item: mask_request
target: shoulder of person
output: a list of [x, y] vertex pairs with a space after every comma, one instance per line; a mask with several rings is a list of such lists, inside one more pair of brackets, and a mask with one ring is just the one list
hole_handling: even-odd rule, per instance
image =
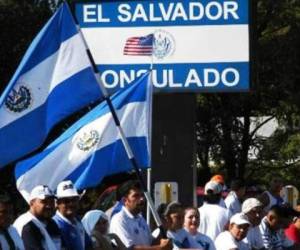
[[128, 221], [132, 220], [131, 219], [122, 209], [120, 212], [114, 215], [110, 222], [110, 225], [117, 225], [115, 224], [119, 225], [128, 226]]
[[238, 247], [236, 243], [231, 235], [229, 231], [225, 231], [221, 233], [216, 237], [215, 243], [216, 249], [221, 249], [221, 247], [223, 247], [222, 249], [226, 250], [237, 249], [238, 249]]
[[18, 234], [17, 230], [16, 229], [13, 225], [10, 225], [7, 229], [10, 234]]
[[196, 236], [196, 238], [198, 238], [203, 241], [210, 243], [213, 243], [213, 240], [208, 236], [202, 233], [198, 232]]

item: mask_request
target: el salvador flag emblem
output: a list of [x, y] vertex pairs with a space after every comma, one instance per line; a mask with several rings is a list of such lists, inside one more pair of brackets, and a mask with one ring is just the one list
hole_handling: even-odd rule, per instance
[[84, 151], [88, 151], [89, 150], [95, 146], [99, 143], [100, 139], [99, 133], [95, 130], [92, 130], [88, 132], [84, 132], [77, 140], [77, 146], [80, 150]]
[[30, 106], [32, 102], [32, 98], [31, 93], [28, 87], [27, 87], [23, 85], [18, 86], [20, 87], [14, 88], [13, 88], [11, 92], [7, 97], [5, 103], [6, 106], [8, 110], [13, 111], [11, 112], [19, 113], [26, 109]]

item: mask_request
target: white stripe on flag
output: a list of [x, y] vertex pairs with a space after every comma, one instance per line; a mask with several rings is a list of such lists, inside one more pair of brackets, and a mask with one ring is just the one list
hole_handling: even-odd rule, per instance
[[[47, 185], [54, 190], [59, 182], [71, 174], [75, 170], [96, 151], [115, 142], [120, 136], [118, 130], [113, 121], [111, 113], [109, 112], [83, 127], [72, 137], [65, 141], [39, 163], [23, 175], [17, 179], [17, 186], [24, 198], [28, 197], [30, 190], [37, 185]], [[134, 103], [129, 103], [120, 110], [116, 111], [118, 116], [126, 137], [137, 137], [148, 136], [147, 120], [148, 120], [146, 109], [147, 109], [147, 102], [136, 102]], [[93, 151], [84, 151], [79, 149], [76, 145], [76, 139], [82, 136], [84, 132], [88, 132], [92, 130], [98, 130], [100, 141], [97, 148], [93, 149]]]
[[[33, 101], [33, 105], [29, 108], [19, 113], [13, 113], [7, 109], [4, 104], [0, 109], [0, 128], [1, 128], [14, 121], [42, 105], [46, 100], [48, 96], [55, 87], [73, 75], [90, 66], [90, 64], [82, 41], [78, 33], [62, 43], [58, 51], [50, 56], [20, 77], [15, 87], [16, 88], [20, 85], [26, 85], [31, 90]], [[45, 82], [48, 78], [52, 82]]]

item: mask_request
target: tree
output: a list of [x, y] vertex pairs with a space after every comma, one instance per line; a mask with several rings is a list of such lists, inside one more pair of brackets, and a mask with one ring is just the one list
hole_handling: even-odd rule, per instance
[[[299, 51], [298, 46], [300, 42], [299, 27], [300, 8], [299, 1], [285, 0], [281, 1], [271, 0], [263, 1], [253, 1], [253, 24], [251, 36], [252, 40], [253, 67], [252, 76], [252, 85], [250, 93], [232, 94], [207, 94], [199, 95], [199, 99], [197, 111], [197, 154], [202, 171], [210, 173], [209, 161], [213, 161], [218, 167], [218, 171], [224, 171], [230, 179], [237, 177], [260, 177], [256, 174], [260, 171], [264, 174], [264, 169], [278, 171], [273, 161], [282, 166], [282, 162], [290, 162], [297, 157], [298, 151], [293, 149], [300, 147], [298, 138], [299, 128], [291, 125], [299, 122], [299, 78]], [[266, 116], [270, 119], [275, 117], [284, 129], [280, 129], [269, 139], [260, 137], [255, 132], [268, 121], [265, 120], [261, 123], [251, 124], [251, 118]], [[248, 157], [249, 149], [254, 147], [258, 150], [257, 159], [249, 161]], [[275, 159], [271, 152], [280, 152]], [[283, 131], [285, 140], [281, 140]], [[251, 129], [253, 124], [257, 128]]]
[[8, 83], [19, 63], [26, 49], [29, 45], [36, 34], [49, 18], [52, 13], [50, 2], [45, 0], [41, 1], [33, 1], [2, 0], [0, 3], [0, 28], [2, 35], [0, 51], [0, 94]]

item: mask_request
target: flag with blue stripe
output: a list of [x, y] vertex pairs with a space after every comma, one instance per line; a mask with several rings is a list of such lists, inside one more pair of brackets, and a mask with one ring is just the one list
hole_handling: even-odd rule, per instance
[[[15, 170], [15, 175], [18, 189], [26, 200], [30, 192], [35, 185], [47, 185], [52, 189], [56, 189], [57, 184], [63, 180], [72, 180], [75, 185], [78, 189], [83, 189], [97, 185], [104, 176], [131, 170], [132, 168], [131, 164], [121, 140], [120, 133], [115, 124], [111, 113], [105, 101], [96, 107], [73, 125], [67, 130], [41, 153], [33, 157], [18, 163]], [[150, 73], [146, 73], [125, 88], [118, 91], [112, 97], [112, 103], [120, 120], [121, 126], [131, 147], [139, 166], [143, 168], [150, 166], [150, 142], [152, 90], [152, 85], [150, 81]]]
[[63, 4], [50, 19], [35, 38], [29, 47], [16, 71], [4, 92], [0, 98], [0, 168], [13, 161], [14, 161], [38, 148], [43, 143], [52, 127], [57, 123], [67, 116], [101, 97], [101, 92], [95, 77], [83, 43], [82, 38], [78, 32], [70, 11], [67, 5]]

